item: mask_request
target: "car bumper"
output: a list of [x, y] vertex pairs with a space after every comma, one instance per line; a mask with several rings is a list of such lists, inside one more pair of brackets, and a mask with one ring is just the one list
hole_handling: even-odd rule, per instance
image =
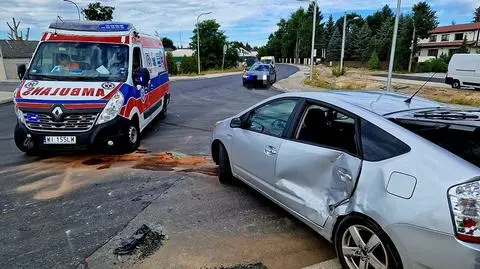
[[263, 86], [268, 85], [268, 79], [247, 79], [243, 78], [243, 84], [246, 85], [259, 86]]
[[[108, 140], [114, 142], [113, 147], [120, 144], [126, 129], [130, 122], [128, 119], [118, 116], [116, 118], [103, 124], [95, 125], [89, 131], [83, 132], [54, 132], [36, 131], [28, 129], [24, 124], [17, 121], [17, 125], [15, 131], [16, 135], [25, 135], [29, 134], [34, 144], [35, 148], [45, 151], [51, 151], [80, 150], [92, 148], [94, 146], [98, 146], [107, 145]], [[76, 136], [76, 144], [62, 145], [58, 145], [44, 144], [44, 136]]]
[[480, 268], [480, 244], [467, 243], [456, 239], [453, 234], [443, 233], [423, 228], [404, 224], [406, 225], [398, 225], [392, 228], [396, 236], [392, 238], [402, 258], [403, 268], [436, 268], [441, 269], [458, 268], [467, 269]]

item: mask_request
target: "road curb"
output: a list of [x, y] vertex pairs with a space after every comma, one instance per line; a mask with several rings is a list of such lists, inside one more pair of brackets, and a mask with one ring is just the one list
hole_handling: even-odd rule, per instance
[[13, 93], [11, 92], [6, 92], [0, 91], [0, 104], [4, 104], [9, 103], [13, 101]]

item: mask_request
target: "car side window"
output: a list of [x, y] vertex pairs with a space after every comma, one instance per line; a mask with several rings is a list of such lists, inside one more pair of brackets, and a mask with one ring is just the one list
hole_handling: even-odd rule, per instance
[[337, 149], [354, 155], [358, 155], [356, 139], [356, 134], [355, 119], [334, 109], [315, 105], [309, 105], [305, 111], [297, 128], [295, 139], [299, 141], [305, 142]]
[[363, 155], [363, 159], [369, 161], [375, 162], [376, 161], [380, 161], [395, 157], [409, 152], [411, 149], [408, 145], [404, 143], [397, 138], [373, 124], [367, 121], [362, 119], [361, 122], [361, 139]]
[[274, 101], [266, 104], [250, 112], [247, 121], [245, 129], [269, 135], [272, 135], [277, 137], [281, 137], [287, 125], [288, 120], [294, 109], [297, 103], [297, 100], [291, 99], [282, 99], [284, 100]]
[[135, 47], [133, 51], [133, 69], [132, 67], [133, 72], [135, 72], [139, 70], [142, 66], [141, 56], [140, 49], [139, 47]]

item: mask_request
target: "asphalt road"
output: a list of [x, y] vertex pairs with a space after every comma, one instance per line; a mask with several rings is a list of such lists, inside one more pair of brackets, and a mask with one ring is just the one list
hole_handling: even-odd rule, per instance
[[[115, 158], [110, 160], [109, 169], [94, 169], [88, 165], [96, 163], [101, 156], [91, 156], [92, 153], [46, 158], [28, 157], [18, 151], [14, 145], [12, 134], [16, 121], [11, 104], [0, 105], [0, 116], [2, 123], [0, 130], [0, 197], [2, 213], [0, 219], [0, 268], [74, 268], [124, 228], [153, 201], [185, 177], [180, 173], [165, 172], [160, 169], [131, 169], [133, 162], [143, 162], [143, 158], [135, 161], [136, 155], [121, 163]], [[242, 87], [240, 75], [233, 75], [217, 78], [174, 81], [171, 88], [172, 100], [167, 118], [163, 121], [156, 121], [143, 135], [141, 147], [149, 152], [173, 151], [188, 154], [209, 155], [209, 136], [215, 122], [232, 115], [257, 102], [278, 93], [274, 88], [248, 90]], [[260, 213], [253, 212], [252, 218], [262, 218], [254, 215], [269, 212], [274, 218], [284, 219], [286, 214], [268, 204]], [[295, 66], [278, 65], [278, 80], [297, 72]], [[250, 204], [267, 203], [263, 200], [254, 198], [249, 194], [242, 194], [241, 200], [255, 199]], [[218, 211], [214, 206], [222, 206], [218, 202], [212, 201], [210, 210]], [[247, 208], [237, 208], [236, 210], [249, 210], [247, 202]]]
[[14, 91], [16, 87], [19, 83], [15, 82], [11, 82], [1, 81], [0, 84], [0, 91], [5, 91], [12, 92]]
[[[392, 77], [398, 79], [410, 80], [419, 81], [426, 81], [438, 83], [445, 83], [445, 79], [443, 78], [439, 78], [433, 77], [433, 78], [418, 76], [405, 75], [397, 74], [393, 74]], [[388, 77], [388, 75], [386, 74], [374, 74], [374, 76], [383, 77]]]

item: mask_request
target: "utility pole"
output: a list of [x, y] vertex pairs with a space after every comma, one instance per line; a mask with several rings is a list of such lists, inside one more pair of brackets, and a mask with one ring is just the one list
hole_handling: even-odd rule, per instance
[[340, 66], [340, 72], [343, 71], [344, 55], [345, 46], [346, 32], [347, 18], [347, 14], [345, 11], [344, 16], [343, 28], [342, 41], [341, 53]]
[[211, 12], [204, 12], [206, 13], [202, 13], [197, 16], [197, 51], [198, 69], [198, 73], [199, 75], [201, 71], [200, 58], [200, 39], [199, 24], [199, 20], [202, 15], [207, 15], [213, 13]]
[[400, 16], [401, 0], [397, 0], [397, 6], [395, 22], [391, 49], [389, 66], [387, 82], [387, 91], [392, 91], [392, 77], [394, 61], [395, 54], [396, 42], [398, 31], [399, 18]]
[[414, 21], [413, 30], [412, 39], [411, 50], [409, 62], [408, 68], [408, 72], [411, 72], [412, 65], [414, 53], [415, 46], [416, 40], [416, 30], [415, 23]]

